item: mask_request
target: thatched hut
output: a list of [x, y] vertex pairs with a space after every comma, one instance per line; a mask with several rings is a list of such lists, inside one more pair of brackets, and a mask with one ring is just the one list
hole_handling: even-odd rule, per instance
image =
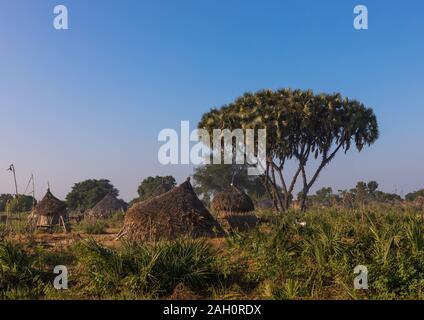
[[126, 203], [122, 200], [118, 199], [114, 196], [112, 194], [108, 193], [105, 197], [96, 204], [93, 208], [86, 211], [85, 216], [87, 218], [107, 218], [113, 215], [115, 212], [122, 211], [122, 212], [126, 210]]
[[66, 231], [67, 226], [66, 203], [56, 198], [51, 192], [49, 188], [46, 194], [42, 200], [35, 206], [29, 218], [31, 223], [36, 227], [46, 227], [50, 228], [54, 226], [63, 226]]
[[233, 230], [242, 231], [255, 227], [257, 223], [257, 217], [252, 213], [255, 210], [253, 202], [248, 195], [234, 186], [230, 186], [229, 188], [215, 195], [211, 203], [211, 207], [216, 214], [217, 220], [225, 230], [229, 231]]
[[149, 241], [164, 239], [173, 239], [180, 236], [203, 237], [212, 237], [223, 234], [223, 230], [199, 199], [195, 193], [189, 179], [187, 181], [165, 193], [144, 201], [138, 202], [131, 206], [127, 212], [125, 217], [124, 226], [118, 237], [119, 238], [123, 236], [134, 240]]

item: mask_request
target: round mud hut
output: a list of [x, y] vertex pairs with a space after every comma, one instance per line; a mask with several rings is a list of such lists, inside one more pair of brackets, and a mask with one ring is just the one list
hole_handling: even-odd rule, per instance
[[124, 201], [116, 198], [116, 197], [109, 193], [105, 197], [96, 204], [93, 208], [88, 210], [85, 214], [85, 218], [106, 218], [110, 217], [115, 213], [120, 211], [123, 212], [126, 210], [126, 205]]
[[187, 181], [165, 193], [154, 197], [144, 201], [138, 202], [129, 208], [125, 216], [124, 225], [122, 231], [118, 234], [117, 239], [124, 237], [134, 240], [145, 241], [154, 241], [162, 239], [174, 239], [181, 236], [200, 237], [211, 237], [223, 235], [223, 231], [221, 227], [209, 212], [204, 206], [195, 193], [189, 179]]
[[256, 226], [257, 222], [257, 217], [252, 213], [255, 210], [253, 202], [248, 195], [234, 186], [230, 186], [230, 187], [215, 195], [211, 203], [211, 208], [215, 213], [218, 221], [226, 231], [230, 231], [234, 230], [239, 231], [244, 231]]
[[41, 228], [51, 228], [55, 226], [62, 226], [66, 232], [67, 230], [67, 226], [66, 203], [56, 198], [51, 192], [49, 188], [46, 194], [42, 200], [35, 206], [29, 218], [31, 223], [34, 227]]

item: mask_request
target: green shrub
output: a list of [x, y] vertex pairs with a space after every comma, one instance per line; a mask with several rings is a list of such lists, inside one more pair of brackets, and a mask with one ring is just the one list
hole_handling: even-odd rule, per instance
[[14, 297], [31, 298], [37, 295], [37, 291], [40, 281], [41, 271], [35, 268], [35, 262], [34, 258], [27, 254], [20, 245], [9, 241], [5, 241], [0, 244], [0, 295], [4, 298]]
[[178, 283], [183, 283], [186, 287], [197, 288], [212, 281], [216, 270], [214, 270], [214, 259], [208, 243], [203, 240], [184, 239], [164, 243], [152, 249], [158, 256], [157, 260], [153, 269], [156, 278], [160, 284], [160, 288], [166, 292], [170, 292]]
[[88, 285], [85, 289], [87, 292], [95, 295], [104, 295], [109, 293], [113, 293], [119, 290], [119, 285], [121, 280], [125, 275], [125, 271], [123, 267], [123, 259], [117, 252], [102, 246], [97, 243], [94, 239], [90, 238], [77, 244], [76, 249], [76, 254], [84, 271], [83, 279]]
[[193, 240], [187, 239], [158, 243], [151, 245], [129, 242], [125, 243], [121, 251], [111, 250], [100, 245], [92, 239], [88, 239], [78, 244], [76, 248], [76, 254], [82, 268], [85, 290], [90, 294], [101, 296], [123, 294], [127, 290], [134, 294], [159, 296], [171, 293], [177, 284], [181, 283], [188, 287], [197, 288], [208, 285], [213, 280], [214, 270], [214, 261], [208, 244], [203, 240]]

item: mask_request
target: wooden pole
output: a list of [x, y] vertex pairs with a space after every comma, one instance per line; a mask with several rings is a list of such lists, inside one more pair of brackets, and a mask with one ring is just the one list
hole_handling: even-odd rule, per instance
[[12, 172], [14, 177], [15, 191], [15, 195], [17, 198], [18, 194], [18, 188], [17, 184], [16, 173], [15, 168], [13, 164], [11, 164], [8, 170]]
[[[8, 170], [12, 172], [14, 177], [15, 191], [15, 198], [17, 199], [18, 203], [18, 210], [19, 208], [19, 201], [18, 188], [17, 184], [16, 173], [15, 168], [13, 164], [11, 164]], [[8, 224], [9, 216], [10, 212], [7, 212], [6, 223], [7, 224]]]
[[35, 193], [35, 181], [33, 173], [31, 176], [32, 182], [32, 188], [33, 204], [32, 209], [34, 209], [36, 204]]

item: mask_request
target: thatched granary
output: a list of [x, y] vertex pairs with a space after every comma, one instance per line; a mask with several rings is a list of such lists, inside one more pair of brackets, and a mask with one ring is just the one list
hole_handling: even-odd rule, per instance
[[141, 202], [135, 203], [127, 212], [125, 217], [124, 226], [118, 237], [119, 238], [123, 236], [130, 239], [145, 241], [152, 241], [162, 239], [174, 239], [180, 236], [203, 237], [212, 237], [223, 234], [222, 228], [204, 206], [195, 193], [188, 178], [187, 181], [165, 193]]
[[249, 196], [245, 193], [234, 186], [230, 186], [230, 187], [219, 193], [215, 195], [212, 201], [211, 206], [215, 211], [220, 211], [235, 212], [239, 213], [248, 212], [254, 211], [254, 206], [253, 202]]
[[255, 210], [253, 202], [248, 195], [234, 186], [230, 186], [229, 188], [215, 195], [211, 203], [211, 207], [216, 214], [217, 219], [224, 229], [228, 231], [234, 230], [243, 231], [256, 226], [257, 222], [257, 217], [252, 213]]
[[118, 199], [114, 196], [112, 194], [108, 193], [105, 197], [96, 204], [93, 208], [88, 210], [84, 215], [88, 218], [106, 218], [112, 216], [115, 212], [122, 211], [126, 211], [126, 205], [123, 201]]
[[66, 230], [67, 221], [66, 208], [66, 204], [62, 201], [57, 198], [51, 193], [50, 189], [48, 189], [46, 194], [42, 200], [36, 205], [31, 214], [29, 218], [31, 223], [36, 227], [44, 227], [63, 226]]

